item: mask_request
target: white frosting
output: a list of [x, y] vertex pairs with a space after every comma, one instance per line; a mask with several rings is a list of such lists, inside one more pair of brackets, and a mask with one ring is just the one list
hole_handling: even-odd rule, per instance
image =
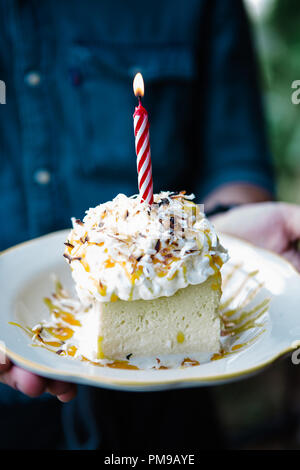
[[218, 272], [221, 266], [228, 258], [227, 251], [220, 245], [215, 229], [192, 200], [194, 196], [186, 196], [184, 192], [178, 193], [162, 192], [154, 196], [154, 202], [151, 206], [141, 201], [139, 196], [127, 197], [121, 193], [112, 201], [97, 206], [88, 210], [83, 222], [73, 219], [73, 227], [68, 238], [64, 255], [71, 266], [73, 276], [80, 299], [85, 302], [96, 300], [103, 302], [119, 299], [128, 300], [143, 299], [148, 300], [163, 296], [171, 296], [179, 289], [189, 285], [202, 283], [213, 274]]

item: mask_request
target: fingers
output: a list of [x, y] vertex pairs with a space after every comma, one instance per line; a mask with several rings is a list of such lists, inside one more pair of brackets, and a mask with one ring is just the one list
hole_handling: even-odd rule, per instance
[[296, 269], [300, 272], [300, 248], [299, 244], [300, 236], [300, 205], [285, 203], [280, 203], [281, 210], [285, 220], [287, 236], [289, 241], [289, 245], [293, 247], [285, 251], [284, 257], [293, 264]]
[[62, 402], [68, 402], [75, 397], [77, 392], [75, 384], [60, 381], [48, 380], [16, 366], [5, 356], [5, 363], [0, 363], [0, 382], [1, 382], [33, 398], [37, 397], [46, 392], [48, 392], [56, 396]]
[[22, 369], [14, 365], [11, 366], [11, 367], [0, 375], [1, 381], [11, 387], [33, 398], [41, 395], [46, 390], [47, 380], [32, 373], [28, 371]]
[[280, 203], [281, 210], [285, 218], [286, 224], [287, 229], [290, 240], [296, 240], [300, 239], [300, 205], [285, 203]]
[[12, 364], [10, 360], [9, 360], [7, 356], [4, 356], [4, 361], [1, 361], [0, 364], [0, 383], [1, 381], [1, 374], [8, 371], [12, 366]]
[[292, 250], [287, 251], [284, 253], [284, 257], [294, 266], [296, 270], [300, 272], [300, 252], [298, 252], [294, 250], [290, 249]]
[[74, 384], [66, 382], [56, 381], [50, 381], [47, 387], [47, 392], [51, 393], [52, 395], [56, 395], [59, 400], [63, 402], [67, 402], [71, 400], [75, 397], [77, 392], [76, 387]]
[[66, 403], [70, 401], [74, 398], [75, 398], [77, 392], [76, 391], [76, 387], [74, 387], [67, 392], [61, 395], [59, 395], [57, 396], [58, 400], [64, 403]]

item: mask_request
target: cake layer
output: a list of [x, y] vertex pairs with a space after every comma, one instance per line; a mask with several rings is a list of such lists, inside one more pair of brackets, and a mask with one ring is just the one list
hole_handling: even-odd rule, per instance
[[219, 273], [210, 277], [203, 283], [180, 289], [171, 297], [162, 297], [151, 300], [145, 300], [106, 302], [95, 302], [94, 318], [98, 318], [98, 351], [97, 355], [99, 359], [125, 359], [127, 355], [140, 356], [147, 356], [182, 353], [187, 354], [198, 352], [218, 352], [220, 347], [220, 321], [218, 310], [221, 291], [221, 277]]

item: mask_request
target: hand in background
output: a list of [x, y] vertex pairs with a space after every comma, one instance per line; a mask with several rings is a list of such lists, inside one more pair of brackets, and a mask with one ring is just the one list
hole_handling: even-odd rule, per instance
[[218, 231], [237, 236], [242, 238], [256, 245], [275, 252], [283, 256], [294, 265], [297, 270], [300, 271], [300, 206], [286, 203], [276, 202], [263, 202], [252, 204], [246, 204], [231, 210], [224, 214], [215, 216], [210, 218]]
[[38, 376], [15, 365], [7, 358], [5, 364], [0, 364], [0, 382], [22, 392], [30, 397], [37, 397], [46, 392], [56, 395], [59, 400], [63, 402], [67, 402], [73, 399], [76, 395], [76, 387], [74, 384], [53, 380], [49, 380], [45, 378]]

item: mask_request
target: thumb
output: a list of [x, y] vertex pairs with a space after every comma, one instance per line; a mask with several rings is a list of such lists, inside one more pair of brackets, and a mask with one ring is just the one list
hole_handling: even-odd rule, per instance
[[299, 239], [300, 239], [300, 205], [284, 203], [281, 203], [281, 209], [285, 222], [285, 224], [288, 236], [291, 241], [295, 241]]
[[298, 252], [292, 249], [289, 250], [282, 254], [295, 268], [299, 273], [300, 271], [300, 251]]

